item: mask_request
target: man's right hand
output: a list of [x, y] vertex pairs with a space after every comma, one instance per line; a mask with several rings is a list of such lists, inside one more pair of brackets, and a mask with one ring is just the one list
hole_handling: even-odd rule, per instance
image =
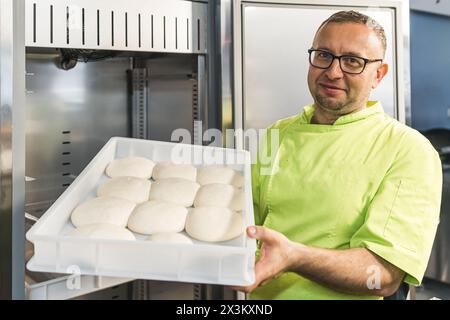
[[270, 281], [289, 269], [294, 258], [294, 247], [300, 245], [296, 242], [295, 244], [282, 234], [268, 228], [259, 226], [249, 226], [246, 231], [248, 236], [262, 242], [261, 253], [260, 257], [255, 266], [255, 283], [249, 286], [238, 286], [232, 287], [232, 289], [248, 293], [252, 291], [257, 287]]

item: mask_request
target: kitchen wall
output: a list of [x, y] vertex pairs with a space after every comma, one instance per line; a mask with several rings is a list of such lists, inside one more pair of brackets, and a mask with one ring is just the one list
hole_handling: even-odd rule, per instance
[[450, 17], [411, 10], [410, 20], [411, 30], [410, 36], [411, 72], [411, 113], [412, 127], [422, 131], [434, 128], [445, 128], [450, 129]]

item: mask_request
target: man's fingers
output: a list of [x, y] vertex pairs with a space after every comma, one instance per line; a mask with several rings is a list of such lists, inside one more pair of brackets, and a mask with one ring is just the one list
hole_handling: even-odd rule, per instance
[[267, 266], [264, 266], [264, 262], [262, 261], [258, 261], [255, 266], [255, 281], [252, 285], [248, 286], [233, 286], [232, 288], [233, 290], [242, 291], [248, 293], [252, 291], [257, 287], [263, 282], [267, 283], [272, 277], [272, 276], [268, 270], [267, 271]]
[[246, 286], [232, 286], [231, 289], [237, 291], [246, 292], [244, 293], [249, 293], [253, 291], [259, 284], [252, 284], [254, 285]]
[[274, 239], [274, 231], [273, 231], [261, 226], [249, 226], [251, 227], [247, 227], [247, 235], [252, 238], [254, 238], [263, 242], [269, 242]]
[[259, 284], [272, 276], [268, 265], [266, 264], [264, 260], [259, 260], [255, 265], [255, 283], [258, 283], [259, 286]]
[[240, 287], [236, 286], [232, 287], [233, 290], [242, 291], [248, 293], [252, 291], [261, 284], [265, 284], [269, 282], [275, 275], [274, 271], [275, 271], [271, 265], [272, 262], [267, 260], [268, 251], [270, 247], [276, 244], [280, 241], [280, 237], [277, 232], [261, 226], [251, 226], [246, 229], [247, 235], [251, 238], [257, 239], [263, 243], [260, 251], [260, 255], [258, 260], [255, 265], [255, 281], [252, 285], [248, 286], [242, 286]]

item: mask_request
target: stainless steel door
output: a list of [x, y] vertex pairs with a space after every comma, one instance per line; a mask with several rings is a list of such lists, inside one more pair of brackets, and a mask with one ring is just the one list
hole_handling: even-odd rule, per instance
[[74, 69], [67, 71], [55, 67], [57, 51], [46, 53], [28, 53], [26, 63], [27, 72], [26, 83], [27, 92], [26, 101], [26, 210], [30, 213], [40, 217], [90, 161], [111, 136], [129, 136], [130, 119], [128, 114], [127, 77], [126, 71], [130, 66], [129, 58], [123, 58], [85, 63], [79, 62]]
[[25, 148], [24, 125], [25, 110], [24, 95], [25, 90], [24, 35], [24, 0], [0, 0], [0, 7], [0, 190], [1, 194], [0, 211], [0, 299], [24, 299], [24, 263], [23, 259], [24, 251], [24, 194]]

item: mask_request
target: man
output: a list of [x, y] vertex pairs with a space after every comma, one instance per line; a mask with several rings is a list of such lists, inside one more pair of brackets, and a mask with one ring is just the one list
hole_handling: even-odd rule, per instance
[[[256, 238], [261, 246], [259, 259], [255, 265], [256, 281], [253, 286], [236, 288], [250, 293], [250, 299], [379, 299], [393, 294], [402, 282], [417, 285], [421, 282], [429, 257], [438, 222], [441, 196], [442, 178], [440, 159], [430, 143], [421, 134], [386, 115], [379, 102], [367, 101], [372, 89], [376, 88], [388, 71], [388, 67], [383, 61], [386, 48], [386, 38], [382, 27], [370, 17], [354, 11], [342, 11], [331, 16], [319, 27], [310, 50], [310, 65], [307, 82], [315, 104], [305, 107], [301, 114], [277, 122], [268, 129], [266, 141], [260, 145], [260, 155], [274, 154], [275, 162], [267, 166], [258, 162], [253, 168], [253, 191], [256, 226], [247, 228], [248, 237]], [[270, 151], [272, 130], [279, 130], [279, 149]]]

